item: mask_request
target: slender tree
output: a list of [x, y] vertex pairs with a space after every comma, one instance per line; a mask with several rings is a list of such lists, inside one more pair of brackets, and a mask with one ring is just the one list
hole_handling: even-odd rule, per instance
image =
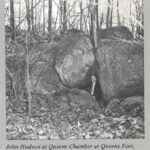
[[[138, 6], [138, 0], [136, 0], [135, 8], [136, 12], [136, 20], [138, 21], [139, 20], [138, 17], [138, 11], [139, 13]], [[140, 36], [139, 35], [139, 26], [137, 22], [136, 24], [136, 37]]]
[[43, 0], [43, 34], [45, 34], [45, 0]]
[[110, 17], [110, 0], [108, 0], [107, 12], [106, 21], [106, 25], [107, 29], [109, 27], [109, 23], [110, 19], [109, 21]]
[[41, 19], [42, 11], [42, 7], [43, 6], [39, 5], [38, 10], [39, 14], [38, 12], [38, 29], [40, 33], [41, 30]]
[[96, 0], [96, 20], [97, 26], [97, 30], [99, 30], [99, 12], [98, 8], [99, 4], [98, 6], [99, 2], [99, 0]]
[[132, 33], [134, 37], [134, 27], [132, 19], [132, 3], [130, 1], [130, 22], [132, 30]]
[[29, 119], [31, 116], [31, 88], [30, 85], [31, 87], [30, 78], [29, 71], [30, 73], [29, 68], [29, 60], [28, 62], [29, 58], [29, 40], [28, 42], [29, 36], [29, 31], [27, 31], [26, 36], [26, 80], [27, 94], [28, 99], [27, 104], [27, 115]]
[[110, 8], [111, 11], [110, 16], [110, 27], [112, 27], [113, 23], [113, 0], [110, 1], [111, 6], [111, 10]]
[[[92, 24], [93, 20], [91, 16], [90, 18], [90, 23], [89, 21], [90, 27], [90, 35], [93, 36], [93, 22]], [[90, 15], [91, 15], [91, 14], [90, 13]]]
[[20, 29], [21, 21], [21, 0], [19, 3], [19, 27]]
[[121, 24], [120, 22], [120, 18], [119, 5], [119, 0], [117, 0], [117, 14], [118, 22], [118, 26], [122, 25]]
[[48, 15], [48, 32], [50, 33], [52, 29], [52, 0], [49, 0], [49, 4]]
[[[141, 5], [141, 22], [143, 27], [144, 27], [144, 6], [143, 0], [142, 0]], [[141, 32], [142, 36], [144, 36], [144, 28], [143, 29], [142, 27]]]
[[91, 18], [92, 30], [91, 28], [92, 32], [92, 36], [94, 40], [94, 45], [96, 49], [97, 47], [97, 28], [96, 24], [97, 26], [96, 19], [96, 11], [94, 3], [95, 3], [95, 0], [89, 0], [90, 6]]
[[62, 0], [59, 0], [59, 33], [61, 33], [62, 29], [62, 21], [63, 11]]
[[107, 27], [112, 27], [113, 15], [113, 0], [108, 0], [107, 14], [106, 21], [106, 27], [109, 28]]
[[102, 29], [102, 26], [104, 21], [104, 17], [103, 13], [102, 13], [100, 21], [100, 29]]
[[34, 5], [33, 0], [31, 0], [31, 21], [32, 31], [34, 31]]
[[28, 30], [30, 33], [31, 28], [31, 24], [30, 11], [30, 1], [28, 0], [24, 1], [26, 2], [26, 6], [27, 16], [26, 15], [27, 21]]
[[66, 15], [67, 11], [66, 4], [66, 0], [64, 0], [63, 5], [63, 32], [66, 33], [67, 29], [67, 19]]
[[142, 38], [140, 37], [143, 36], [144, 32], [143, 34], [143, 25], [144, 27], [142, 18], [144, 18], [143, 15], [143, 1], [137, 0], [136, 1], [135, 5], [137, 6], [135, 6], [136, 10], [136, 35], [138, 38]]
[[83, 28], [83, 11], [82, 4], [82, 0], [81, 0], [79, 6], [80, 4], [80, 29], [82, 32]]
[[[38, 28], [36, 27], [37, 23], [37, 7], [35, 7], [35, 11], [34, 12], [35, 16], [34, 20], [35, 19], [34, 25], [35, 23], [34, 28], [34, 29]], [[35, 6], [37, 4], [37, 0], [35, 0]]]
[[15, 39], [15, 22], [14, 9], [14, 0], [10, 0], [10, 26], [12, 31], [11, 40], [14, 41]]
[[55, 30], [57, 27], [57, 21], [59, 17], [59, 10], [57, 10], [57, 13], [55, 21]]

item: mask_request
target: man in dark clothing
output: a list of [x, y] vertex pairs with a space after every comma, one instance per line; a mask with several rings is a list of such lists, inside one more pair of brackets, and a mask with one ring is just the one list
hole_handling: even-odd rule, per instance
[[96, 77], [93, 75], [91, 77], [91, 83], [92, 81], [90, 92], [91, 95], [94, 96], [94, 97], [102, 108], [103, 106], [102, 97], [101, 88], [99, 82], [98, 82]]

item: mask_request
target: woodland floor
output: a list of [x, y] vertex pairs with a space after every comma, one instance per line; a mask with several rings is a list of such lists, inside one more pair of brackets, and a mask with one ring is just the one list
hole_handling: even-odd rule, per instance
[[[105, 111], [98, 108], [91, 108], [87, 106], [79, 105], [69, 101], [65, 96], [60, 98], [56, 98], [49, 96], [43, 96], [39, 95], [35, 97], [32, 97], [31, 104], [32, 105], [31, 112], [31, 116], [27, 117], [27, 109], [26, 103], [23, 99], [18, 100], [14, 98], [7, 98], [6, 103], [6, 131], [8, 140], [28, 140], [47, 139], [51, 140], [58, 139], [144, 139], [144, 115], [135, 117], [131, 117], [131, 115], [107, 115], [104, 113]], [[10, 51], [15, 53], [17, 57], [15, 58], [21, 58], [18, 56], [22, 56], [23, 51], [26, 44], [26, 36], [20, 36], [23, 44], [16, 44], [6, 43], [6, 54]], [[10, 71], [14, 69], [15, 76], [19, 71], [19, 77], [24, 75], [23, 66], [22, 68], [21, 64], [19, 60], [19, 65], [18, 69], [11, 67], [17, 65], [12, 63], [15, 61], [8, 61]], [[43, 38], [37, 35], [30, 35], [30, 40], [39, 42], [46, 38]], [[22, 82], [22, 78], [18, 78], [21, 79], [15, 83]], [[43, 49], [42, 47], [38, 48], [42, 51]]]
[[125, 115], [116, 117], [104, 115], [103, 111], [100, 111], [96, 109], [83, 107], [72, 104], [67, 105], [67, 99], [64, 97], [63, 101], [59, 101], [59, 99], [55, 99], [55, 100], [51, 98], [47, 99], [42, 99], [36, 98], [32, 99], [32, 104], [31, 117], [28, 119], [27, 114], [25, 101], [19, 101], [15, 99], [11, 98], [7, 98], [7, 104], [6, 108], [7, 112], [6, 118], [7, 120], [6, 124], [7, 140], [29, 140], [46, 139], [50, 140], [59, 139], [136, 139], [140, 139], [144, 138], [144, 118], [140, 117], [133, 117]]

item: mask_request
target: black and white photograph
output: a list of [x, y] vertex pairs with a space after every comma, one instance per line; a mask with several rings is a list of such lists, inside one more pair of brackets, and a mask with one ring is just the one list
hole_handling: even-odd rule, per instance
[[[145, 114], [144, 61], [144, 4], [143, 0], [4, 0], [5, 8], [5, 98], [6, 104], [5, 108], [6, 112], [6, 140], [66, 140], [109, 139], [145, 139]], [[73, 144], [70, 149], [77, 148]], [[28, 149], [28, 147], [23, 147], [23, 149]], [[76, 149], [83, 149], [79, 147]]]

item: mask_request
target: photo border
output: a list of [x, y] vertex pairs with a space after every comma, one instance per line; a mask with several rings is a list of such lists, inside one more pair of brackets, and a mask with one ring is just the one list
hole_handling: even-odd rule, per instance
[[[0, 52], [0, 66], [1, 70], [0, 77], [0, 116], [1, 114], [0, 123], [0, 150], [5, 150], [7, 145], [8, 144], [13, 145], [18, 145], [18, 146], [22, 144], [31, 145], [29, 144], [36, 145], [47, 145], [67, 145], [74, 144], [79, 145], [83, 144], [94, 145], [100, 145], [104, 144], [111, 145], [120, 144], [118, 145], [127, 144], [134, 144], [134, 149], [135, 150], [146, 150], [150, 149], [150, 0], [144, 0], [144, 52], [144, 90], [145, 94], [144, 99], [145, 99], [144, 103], [145, 107], [145, 138], [143, 139], [125, 139], [127, 140], [121, 139], [100, 139], [72, 140], [6, 140], [6, 112], [5, 108], [6, 104], [5, 97], [5, 34], [4, 21], [5, 23], [4, 15], [5, 9], [4, 4], [6, 3], [2, 0], [0, 0], [0, 43], [1, 47]], [[119, 150], [121, 149], [108, 149], [110, 150]], [[98, 150], [101, 150], [101, 147], [99, 147]], [[125, 149], [127, 150], [133, 150], [133, 149]], [[94, 148], [90, 149], [88, 150], [94, 150], [92, 149]], [[45, 149], [48, 150], [50, 149]], [[82, 149], [85, 150], [87, 149]]]

